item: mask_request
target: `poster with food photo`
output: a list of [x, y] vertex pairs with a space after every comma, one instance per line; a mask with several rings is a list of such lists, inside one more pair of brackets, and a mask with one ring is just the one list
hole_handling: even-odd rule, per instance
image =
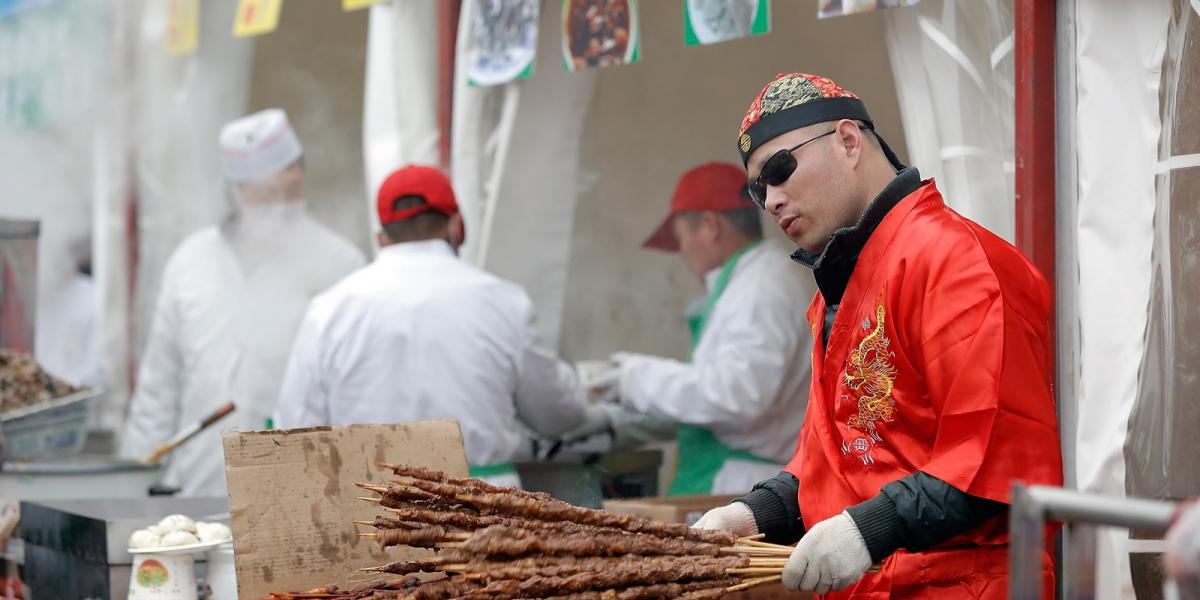
[[683, 0], [685, 45], [691, 46], [712, 44], [757, 35], [768, 33], [770, 29], [770, 0]]
[[919, 0], [818, 0], [818, 18], [823, 19], [827, 18], [899, 7], [912, 6], [918, 4]]
[[583, 69], [632, 63], [639, 59], [640, 35], [638, 25], [637, 0], [563, 0], [563, 30], [562, 45], [564, 64], [567, 70], [572, 72]]
[[482, 86], [499, 85], [528, 77], [534, 69], [538, 35], [539, 15], [539, 0], [473, 0], [470, 9], [471, 28], [468, 40], [468, 81], [471, 85]]

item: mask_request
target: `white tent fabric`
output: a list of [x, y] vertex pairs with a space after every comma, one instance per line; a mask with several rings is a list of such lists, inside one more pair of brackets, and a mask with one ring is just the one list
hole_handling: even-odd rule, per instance
[[949, 205], [1010, 241], [1014, 240], [1014, 142], [1013, 23], [1011, 0], [923, 0], [918, 6], [886, 11], [887, 40], [907, 141], [910, 162], [921, 170], [923, 177], [935, 177]]
[[[595, 80], [594, 70], [569, 74], [563, 69], [558, 35], [539, 35], [534, 77], [496, 87], [475, 87], [467, 85], [465, 62], [473, 2], [464, 2], [460, 19], [454, 103], [452, 177], [467, 226], [467, 240], [463, 250], [464, 259], [524, 287], [536, 305], [543, 342], [557, 348], [565, 290], [577, 189], [580, 140], [585, 115]], [[543, 2], [540, 18], [542, 32], [557, 31], [561, 26], [561, 4]]]
[[[1077, 306], [1059, 306], [1060, 318], [1078, 318], [1080, 334], [1078, 397], [1073, 399], [1078, 408], [1078, 433], [1075, 442], [1076, 479], [1081, 490], [1124, 496], [1125, 464], [1123, 454], [1129, 416], [1137, 391], [1138, 372], [1143, 356], [1150, 286], [1155, 201], [1155, 175], [1160, 133], [1159, 85], [1170, 3], [1166, 0], [1141, 3], [1134, 12], [1118, 0], [1075, 2], [1077, 125], [1077, 197], [1061, 200], [1076, 203], [1078, 256]], [[1096, 590], [1098, 599], [1132, 597], [1126, 530], [1102, 531], [1097, 543]]]
[[437, 165], [440, 135], [437, 118], [438, 45], [437, 36], [437, 2], [395, 2], [372, 5], [370, 12], [363, 124], [363, 149], [368, 210], [373, 228], [378, 227], [374, 193], [389, 173], [399, 166], [410, 163]]

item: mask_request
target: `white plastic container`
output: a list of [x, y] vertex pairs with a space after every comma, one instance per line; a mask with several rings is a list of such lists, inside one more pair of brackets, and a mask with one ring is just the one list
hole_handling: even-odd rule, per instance
[[206, 586], [207, 600], [237, 600], [237, 590], [234, 557], [234, 551], [232, 543], [226, 543], [206, 553], [207, 571]]
[[129, 587], [128, 600], [198, 600], [195, 572], [194, 555], [190, 553], [152, 552], [135, 554]]

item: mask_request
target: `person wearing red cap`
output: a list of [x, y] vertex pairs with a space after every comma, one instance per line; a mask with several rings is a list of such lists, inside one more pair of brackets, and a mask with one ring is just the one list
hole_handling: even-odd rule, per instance
[[803, 419], [809, 379], [809, 357], [812, 341], [796, 298], [810, 296], [816, 289], [809, 274], [789, 260], [781, 244], [763, 241], [760, 212], [747, 196], [744, 173], [735, 164], [709, 163], [691, 169], [680, 178], [672, 198], [669, 215], [643, 246], [679, 254], [692, 272], [704, 282], [708, 295], [689, 319], [692, 341], [690, 362], [629, 353], [615, 354], [621, 412], [608, 410], [616, 437], [621, 439], [630, 413], [677, 424], [678, 461], [670, 495], [735, 493], [779, 471], [791, 455]]
[[551, 438], [579, 425], [584, 416], [583, 396], [574, 371], [539, 343], [531, 300], [520, 287], [473, 267], [458, 259], [456, 251], [466, 234], [450, 182], [437, 168], [409, 165], [389, 175], [377, 194], [380, 252], [374, 261], [314, 299], [305, 315], [288, 364], [278, 409], [280, 424], [285, 428], [363, 423], [386, 423], [451, 418], [460, 423], [472, 475], [505, 485], [520, 485], [512, 462], [531, 458], [531, 445], [523, 430]]
[[[1050, 291], [1035, 267], [1013, 246], [947, 207], [932, 180], [922, 181], [916, 169], [903, 166], [876, 130], [862, 100], [825, 77], [792, 72], [775, 78], [754, 99], [742, 123], [737, 144], [748, 174], [750, 195], [799, 247], [792, 258], [812, 268], [819, 288], [807, 314], [814, 337], [812, 388], [796, 454], [783, 473], [757, 484], [746, 497], [705, 514], [697, 526], [732, 530], [742, 536], [762, 532], [770, 542], [798, 543], [783, 572], [784, 587], [826, 593], [826, 598], [1006, 598], [1008, 563], [1007, 509], [1012, 481], [1061, 486], [1062, 464], [1051, 380]], [[1048, 553], [1043, 556], [1045, 590], [1053, 595], [1053, 569]], [[879, 562], [879, 573], [866, 572]]]

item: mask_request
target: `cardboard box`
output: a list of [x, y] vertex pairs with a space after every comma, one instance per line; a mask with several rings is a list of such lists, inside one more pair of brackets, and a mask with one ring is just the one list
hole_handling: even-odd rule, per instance
[[373, 530], [354, 526], [353, 520], [370, 520], [381, 513], [376, 506], [356, 498], [374, 495], [354, 487], [355, 482], [385, 482], [392, 474], [378, 467], [376, 462], [403, 463], [441, 470], [452, 476], [467, 476], [467, 465], [460, 429], [455, 421], [435, 421], [386, 425], [363, 425], [260, 432], [226, 432], [223, 441], [230, 498], [239, 599], [258, 599], [272, 592], [302, 590], [329, 584], [352, 587], [384, 576], [357, 572], [358, 568], [417, 558], [428, 551], [405, 549], [380, 550], [372, 540], [359, 538], [357, 532]]
[[687, 496], [663, 498], [645, 498], [606, 500], [603, 504], [604, 509], [614, 513], [642, 517], [672, 523], [694, 524], [708, 510], [727, 504], [740, 496], [734, 495], [700, 496]]

